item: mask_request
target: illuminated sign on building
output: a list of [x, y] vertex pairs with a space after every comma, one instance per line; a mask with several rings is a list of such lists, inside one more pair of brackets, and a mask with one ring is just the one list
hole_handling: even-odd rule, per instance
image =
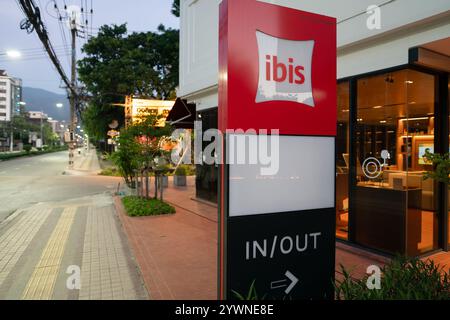
[[161, 116], [161, 118], [158, 122], [158, 126], [165, 127], [165, 120], [172, 109], [176, 101], [155, 100], [141, 99], [132, 99], [132, 123], [136, 123], [142, 120], [143, 116], [150, 115]]

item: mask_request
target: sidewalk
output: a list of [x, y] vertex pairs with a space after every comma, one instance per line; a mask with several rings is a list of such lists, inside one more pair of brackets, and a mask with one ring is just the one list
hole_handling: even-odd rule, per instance
[[132, 218], [125, 215], [120, 198], [116, 197], [115, 202], [118, 213], [129, 240], [151, 299], [156, 300], [215, 300], [217, 295], [216, 277], [217, 259], [217, 209], [212, 206], [191, 200], [194, 195], [194, 179], [190, 176], [188, 180], [189, 187], [173, 187], [172, 179], [168, 180], [170, 187], [165, 190], [165, 200], [176, 207], [177, 213], [169, 216], [145, 217]]
[[[165, 200], [175, 206], [177, 211], [175, 215], [154, 217], [144, 217], [134, 218], [126, 216], [120, 198], [115, 196], [115, 205], [139, 266], [151, 299], [157, 300], [164, 299], [185, 299], [189, 300], [204, 299], [217, 300], [217, 208], [212, 205], [192, 200], [195, 195], [195, 177], [188, 177], [188, 187], [174, 187], [172, 178], [169, 178], [169, 188], [165, 189]], [[356, 278], [364, 277], [368, 265], [374, 265], [382, 266], [389, 260], [384, 257], [337, 242], [336, 247], [336, 278], [341, 280], [342, 276], [340, 265], [344, 265], [352, 274]]]
[[[121, 228], [110, 196], [105, 194], [56, 202], [40, 203], [33, 206], [16, 212], [0, 224], [0, 299], [15, 300], [21, 299], [28, 300], [129, 300], [144, 299], [148, 297], [124, 234]], [[70, 287], [71, 284], [75, 285], [78, 281], [80, 288]]]
[[75, 150], [74, 163], [73, 169], [67, 168], [64, 173], [66, 175], [88, 175], [97, 174], [101, 170], [98, 158], [96, 152], [95, 148], [91, 147], [89, 151], [85, 150], [81, 148]]

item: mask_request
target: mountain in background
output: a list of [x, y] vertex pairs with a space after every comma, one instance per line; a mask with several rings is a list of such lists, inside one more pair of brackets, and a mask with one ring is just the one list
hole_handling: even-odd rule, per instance
[[[28, 87], [23, 87], [22, 92], [23, 96], [22, 100], [26, 103], [26, 111], [42, 111], [50, 117], [54, 119], [59, 121], [63, 120], [70, 121], [70, 110], [69, 101], [66, 95], [56, 93], [41, 89]], [[56, 104], [61, 102], [64, 106], [61, 108], [57, 108]]]

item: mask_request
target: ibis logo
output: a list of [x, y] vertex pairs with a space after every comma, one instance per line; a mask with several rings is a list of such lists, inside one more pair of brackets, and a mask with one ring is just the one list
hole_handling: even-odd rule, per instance
[[290, 101], [299, 103], [313, 107], [315, 106], [312, 90], [311, 69], [312, 71], [312, 58], [314, 47], [314, 40], [301, 41], [297, 41], [282, 39], [271, 36], [259, 31], [256, 34], [257, 38], [259, 55], [259, 81], [256, 99], [256, 103], [271, 101]]

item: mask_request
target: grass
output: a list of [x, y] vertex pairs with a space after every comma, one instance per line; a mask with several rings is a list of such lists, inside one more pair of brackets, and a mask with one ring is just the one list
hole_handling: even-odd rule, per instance
[[116, 167], [108, 167], [104, 169], [99, 173], [99, 175], [104, 176], [121, 177], [121, 175], [119, 171]]
[[174, 214], [176, 210], [170, 205], [157, 199], [147, 199], [134, 196], [129, 196], [122, 198], [122, 201], [128, 216], [134, 217], [147, 216], [153, 216], [169, 214]]

